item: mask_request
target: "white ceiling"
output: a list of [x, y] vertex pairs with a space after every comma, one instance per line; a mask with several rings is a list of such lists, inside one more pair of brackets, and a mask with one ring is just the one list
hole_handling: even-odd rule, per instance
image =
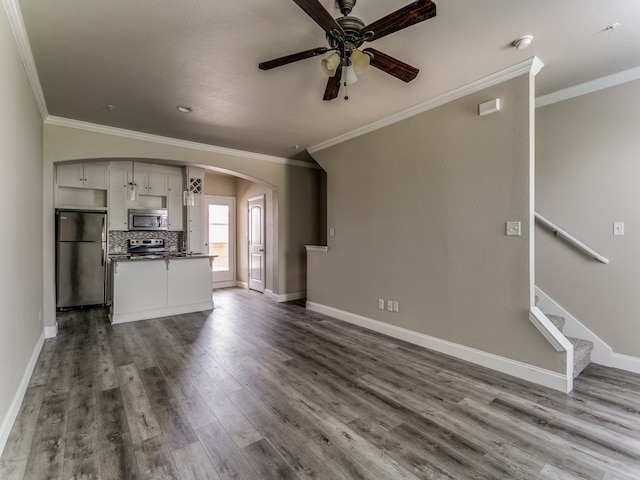
[[[305, 158], [304, 149], [369, 124], [536, 55], [546, 64], [536, 79], [536, 92], [539, 96], [640, 65], [640, 0], [435, 0], [438, 16], [368, 44], [374, 48], [421, 69], [417, 79], [407, 84], [372, 67], [349, 90], [349, 101], [343, 100], [343, 90], [335, 101], [322, 101], [327, 79], [320, 67], [320, 56], [267, 71], [258, 70], [259, 62], [316, 47], [326, 46], [325, 33], [291, 0], [162, 0], [18, 0], [49, 114], [51, 115], [287, 158]], [[406, 0], [359, 0], [351, 14], [369, 23], [411, 2]], [[523, 33], [535, 36], [532, 46], [519, 51], [509, 44]], [[319, 0], [335, 18], [340, 15], [332, 0]], [[176, 105], [192, 106], [192, 114], [178, 113]], [[619, 28], [607, 31], [606, 26], [618, 22]]]

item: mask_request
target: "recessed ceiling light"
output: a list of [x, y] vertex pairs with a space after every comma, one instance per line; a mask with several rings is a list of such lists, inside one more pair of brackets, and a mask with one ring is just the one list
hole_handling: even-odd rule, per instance
[[109, 111], [113, 111], [115, 108], [115, 106], [111, 104], [107, 104], [109, 105], [106, 105], [106, 109]]
[[609, 25], [604, 29], [607, 31], [611, 31], [617, 29], [621, 27], [621, 24], [617, 22], [616, 22]]
[[176, 107], [178, 111], [179, 111], [182, 113], [190, 113], [192, 112], [192, 108], [191, 107], [179, 105], [179, 106]]
[[531, 42], [532, 44], [533, 36], [531, 35], [525, 35], [518, 38], [512, 42], [513, 46], [520, 50], [524, 49], [530, 46]]

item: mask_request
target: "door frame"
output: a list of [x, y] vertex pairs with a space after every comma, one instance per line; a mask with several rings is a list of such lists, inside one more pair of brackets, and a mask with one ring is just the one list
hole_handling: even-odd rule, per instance
[[[228, 205], [230, 214], [229, 223], [229, 268], [231, 275], [231, 279], [216, 281], [213, 280], [213, 269], [212, 272], [212, 289], [232, 287], [236, 285], [236, 271], [237, 259], [236, 236], [236, 219], [237, 215], [236, 204], [236, 197], [231, 196], [213, 195], [204, 195], [203, 209], [203, 224], [205, 228], [207, 254], [209, 246], [209, 224], [208, 213], [210, 204], [215, 204]], [[215, 258], [211, 264], [215, 265]]]

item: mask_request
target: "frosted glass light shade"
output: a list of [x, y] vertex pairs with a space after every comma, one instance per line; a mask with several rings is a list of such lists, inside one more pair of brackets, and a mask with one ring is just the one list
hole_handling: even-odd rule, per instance
[[322, 58], [321, 65], [323, 70], [327, 76], [332, 77], [336, 75], [337, 69], [341, 62], [340, 56], [335, 52], [323, 59]]
[[358, 50], [353, 50], [350, 56], [350, 60], [355, 70], [355, 74], [360, 74], [364, 72], [368, 67], [370, 63], [370, 56]]
[[131, 201], [136, 201], [138, 197], [138, 187], [136, 183], [132, 182], [128, 184], [128, 199]]
[[187, 190], [183, 191], [183, 205], [186, 206], [191, 206], [191, 207], [195, 205], [195, 197], [193, 193]]
[[350, 85], [357, 82], [358, 78], [355, 69], [353, 65], [351, 65], [343, 69], [341, 82], [344, 84], [349, 85]]

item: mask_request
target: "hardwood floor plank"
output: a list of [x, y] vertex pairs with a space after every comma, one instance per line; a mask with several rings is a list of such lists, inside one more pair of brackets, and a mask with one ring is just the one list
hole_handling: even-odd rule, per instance
[[168, 449], [161, 434], [157, 436], [147, 439], [134, 446], [135, 453], [142, 478], [146, 480], [180, 480], [179, 476]]
[[151, 407], [151, 403], [145, 391], [144, 386], [137, 370], [133, 364], [118, 366], [117, 371], [124, 407], [133, 444], [137, 444], [145, 440], [155, 437], [161, 433], [160, 427]]
[[221, 480], [261, 480], [230, 436], [225, 431], [221, 424], [216, 421], [198, 428], [196, 432], [205, 451], [218, 474]]
[[25, 472], [24, 478], [29, 480], [34, 479], [62, 479], [62, 470], [65, 441], [61, 441], [65, 436], [67, 417], [66, 404], [69, 391], [44, 396], [41, 405]]
[[5, 447], [0, 458], [0, 478], [8, 480], [18, 480], [23, 478], [39, 416], [41, 406], [45, 391], [44, 384], [32, 387], [28, 387], [17, 417], [11, 431]]
[[118, 380], [107, 334], [106, 332], [105, 319], [100, 317], [93, 316], [91, 319], [92, 340], [94, 345], [94, 373], [100, 384], [99, 385], [100, 390], [106, 390], [114, 388], [118, 386]]
[[173, 395], [158, 366], [143, 370], [140, 375], [156, 418], [163, 433], [167, 445], [170, 450], [176, 450], [198, 441], [195, 433], [176, 399]]
[[243, 448], [242, 451], [257, 473], [260, 479], [265, 480], [271, 479], [274, 480], [300, 480], [291, 468], [270, 444], [266, 439], [262, 439]]
[[31, 377], [29, 383], [29, 387], [33, 387], [46, 384], [52, 367], [54, 364], [53, 359], [57, 345], [57, 338], [45, 339], [42, 349], [39, 355]]
[[100, 455], [100, 471], [103, 479], [126, 480], [142, 479], [139, 473], [137, 462], [135, 456], [122, 396], [119, 387], [99, 392], [97, 416], [98, 424], [98, 444]]
[[180, 476], [181, 480], [220, 480], [212, 464], [202, 446], [199, 442], [196, 442], [173, 452], [174, 463]]
[[100, 463], [98, 445], [98, 430], [95, 403], [84, 408], [78, 408], [68, 413], [62, 478], [66, 480], [87, 480], [100, 479]]

